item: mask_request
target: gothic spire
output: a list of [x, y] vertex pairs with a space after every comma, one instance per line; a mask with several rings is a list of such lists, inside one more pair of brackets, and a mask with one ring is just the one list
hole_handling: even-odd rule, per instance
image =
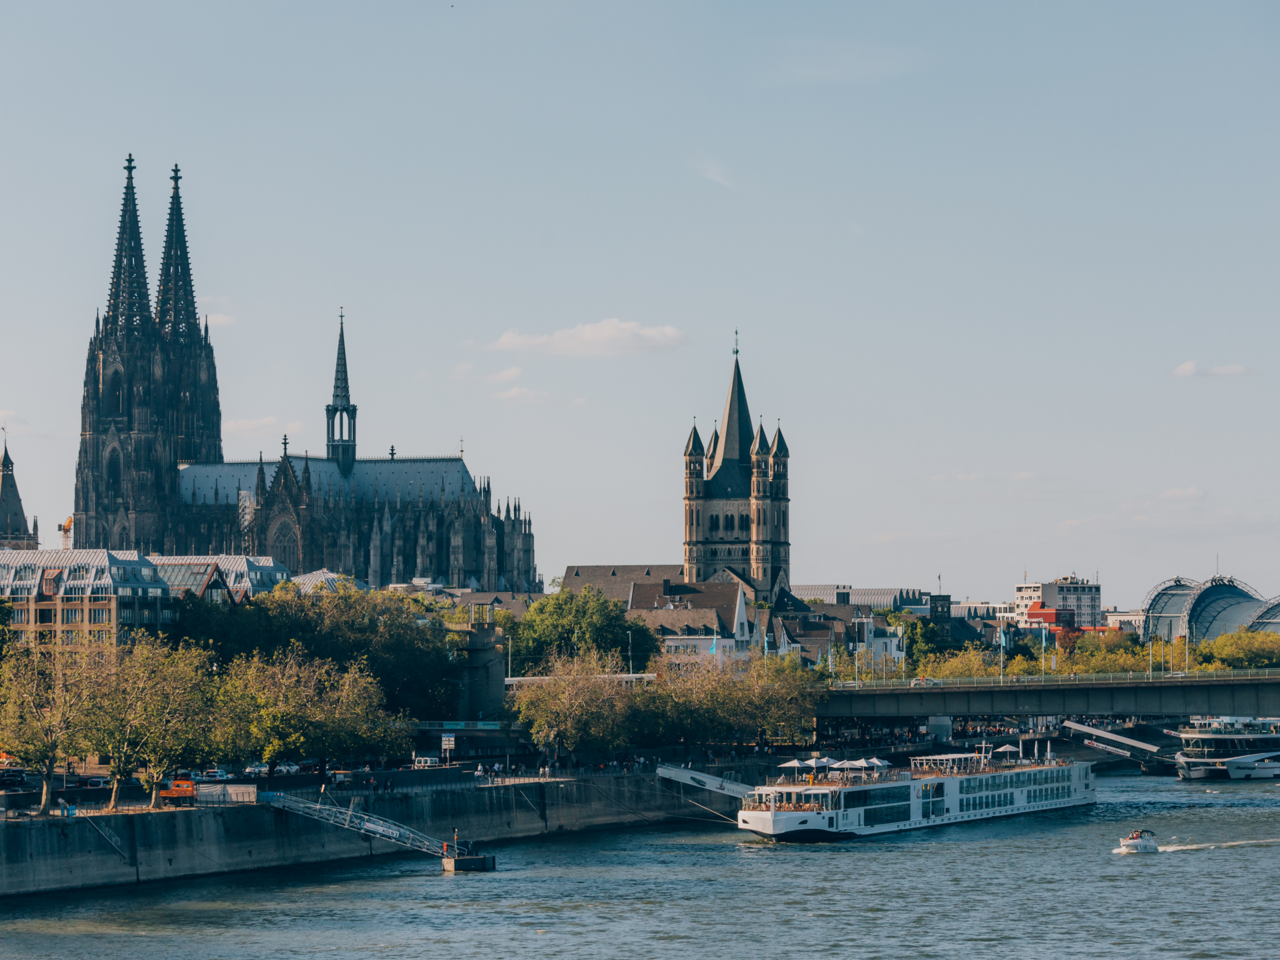
[[751, 419], [737, 357], [735, 356], [732, 378], [723, 418], [725, 428], [721, 436], [715, 459], [713, 471], [726, 461], [737, 461], [748, 465], [750, 458], [749, 453], [753, 440], [754, 432], [751, 427]]
[[199, 319], [196, 311], [179, 186], [181, 177], [179, 169], [175, 163], [171, 178], [173, 184], [167, 230], [157, 293], [156, 320], [162, 332], [167, 336], [186, 337], [193, 329], [195, 337], [199, 337]]
[[340, 311], [340, 331], [337, 352], [333, 398], [332, 403], [333, 407], [344, 407], [350, 405], [350, 398], [345, 347], [343, 315]]
[[127, 176], [119, 226], [117, 246], [107, 306], [106, 327], [118, 333], [129, 330], [139, 331], [151, 323], [151, 315], [133, 177], [134, 164], [130, 153], [125, 166]]

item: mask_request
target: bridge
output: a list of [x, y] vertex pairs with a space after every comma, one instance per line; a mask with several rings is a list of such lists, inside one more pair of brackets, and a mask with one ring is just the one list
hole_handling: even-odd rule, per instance
[[1043, 677], [987, 677], [905, 681], [833, 682], [827, 699], [817, 708], [819, 718], [872, 717], [1078, 715], [1113, 716], [1186, 716], [1191, 715], [1280, 716], [1280, 668], [1183, 673], [1047, 675]]

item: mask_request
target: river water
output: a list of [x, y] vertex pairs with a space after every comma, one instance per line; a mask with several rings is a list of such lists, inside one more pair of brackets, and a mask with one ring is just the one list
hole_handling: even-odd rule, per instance
[[[134, 887], [10, 899], [0, 906], [0, 957], [9, 958], [331, 958], [692, 958], [806, 956], [886, 958], [1271, 957], [1280, 953], [1280, 912], [1274, 908], [1274, 886], [1280, 878], [1280, 785], [1231, 783], [1193, 785], [1166, 778], [1100, 777], [1097, 807], [914, 832], [875, 841], [825, 845], [774, 845], [752, 840], [727, 824], [691, 821], [681, 827], [644, 829], [489, 845], [500, 869], [484, 875], [441, 875], [437, 861], [405, 856]], [[1139, 826], [1154, 830], [1166, 850], [1158, 855], [1116, 855], [1117, 837]]]

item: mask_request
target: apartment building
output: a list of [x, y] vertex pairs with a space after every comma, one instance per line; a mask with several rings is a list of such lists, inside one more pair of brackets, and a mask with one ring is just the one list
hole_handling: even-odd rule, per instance
[[1028, 614], [1033, 604], [1040, 603], [1045, 608], [1071, 610], [1077, 628], [1095, 628], [1107, 626], [1101, 605], [1100, 584], [1073, 575], [1046, 582], [1023, 583], [1015, 585], [1014, 610], [1018, 627], [1025, 629], [1030, 628], [1032, 624]]

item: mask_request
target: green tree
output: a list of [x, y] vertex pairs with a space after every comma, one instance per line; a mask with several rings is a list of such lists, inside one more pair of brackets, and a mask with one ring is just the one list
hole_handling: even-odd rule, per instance
[[128, 655], [135, 661], [126, 673], [131, 679], [145, 682], [145, 695], [140, 704], [142, 735], [136, 756], [147, 771], [142, 781], [151, 794], [151, 808], [160, 807], [160, 784], [170, 770], [180, 766], [196, 765], [211, 757], [214, 745], [210, 732], [214, 698], [211, 680], [212, 655], [210, 651], [187, 646], [173, 649], [151, 641], [136, 644]]
[[[1197, 658], [1210, 669], [1260, 669], [1280, 666], [1280, 634], [1268, 631], [1238, 630], [1192, 647], [1193, 661]], [[1179, 649], [1174, 656], [1178, 659], [1185, 653]]]
[[[112, 790], [108, 808], [114, 811], [117, 807], [121, 783], [137, 771], [146, 734], [145, 719], [150, 685], [154, 679], [150, 671], [156, 666], [156, 658], [152, 657], [153, 645], [144, 633], [121, 638], [122, 644], [105, 653], [93, 672], [92, 693], [84, 730], [84, 742], [91, 752], [108, 756]], [[143, 654], [134, 657], [134, 651], [145, 647]]]
[[219, 752], [232, 759], [266, 761], [271, 777], [280, 761], [316, 759], [322, 771], [330, 760], [371, 754], [377, 756], [408, 752], [407, 725], [403, 718], [392, 717], [383, 710], [384, 697], [378, 683], [361, 660], [340, 668], [334, 661], [310, 657], [300, 643], [294, 643], [268, 660], [259, 655], [237, 658], [227, 669], [217, 692], [218, 729], [215, 736]]
[[571, 658], [553, 653], [545, 664], [545, 671], [536, 682], [523, 683], [514, 694], [514, 707], [535, 743], [557, 755], [563, 750], [596, 752], [620, 747], [628, 741], [628, 690], [619, 676], [624, 667], [616, 652], [602, 653], [592, 647]]
[[348, 582], [334, 591], [301, 592], [293, 583], [285, 583], [239, 607], [185, 599], [179, 624], [182, 636], [194, 642], [210, 642], [221, 664], [258, 654], [269, 660], [275, 653], [299, 642], [307, 656], [329, 660], [342, 667], [362, 660], [384, 692], [388, 709], [422, 719], [453, 718], [464, 661], [458, 650], [461, 638], [444, 629], [434, 603], [389, 590], [361, 591]]
[[587, 587], [576, 593], [564, 591], [547, 596], [533, 604], [520, 622], [517, 635], [513, 640], [513, 669], [517, 675], [535, 673], [549, 656], [569, 657], [592, 650], [603, 655], [617, 654], [620, 663], [627, 665], [633, 663], [640, 672], [659, 651], [659, 642], [642, 620], [627, 618], [624, 604], [609, 599], [593, 588]]
[[39, 772], [43, 787], [39, 815], [46, 815], [50, 809], [54, 768], [59, 761], [74, 755], [93, 691], [92, 672], [88, 658], [76, 652], [22, 648], [9, 652], [0, 671], [0, 746], [27, 766]]

